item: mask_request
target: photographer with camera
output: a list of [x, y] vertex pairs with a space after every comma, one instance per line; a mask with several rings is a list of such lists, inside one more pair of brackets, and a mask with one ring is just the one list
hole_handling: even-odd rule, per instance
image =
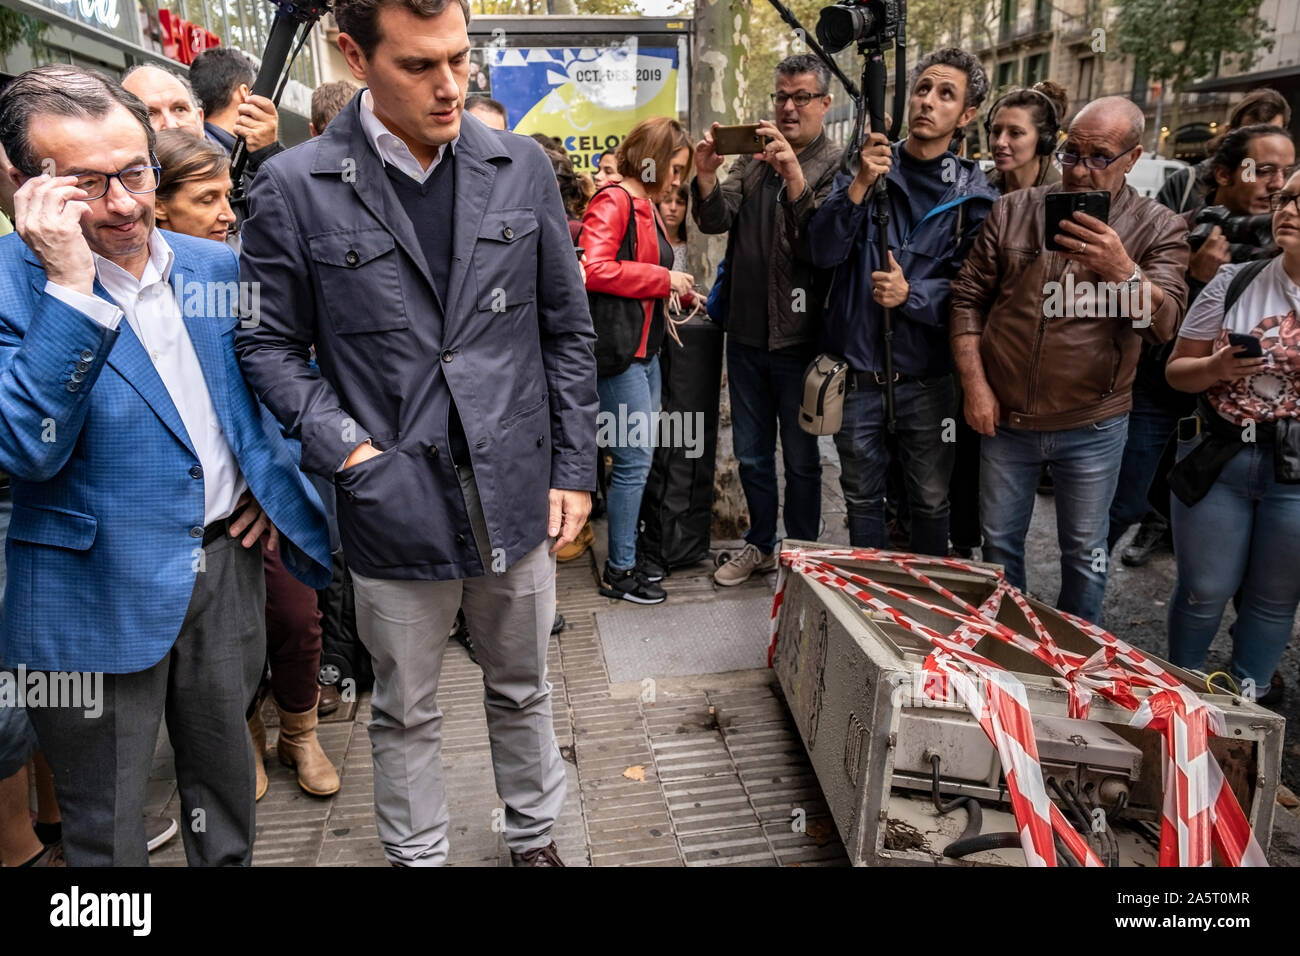
[[[1270, 199], [1273, 236], [1282, 254], [1269, 259], [1223, 265], [1201, 292], [1181, 328], [1166, 372], [1170, 386], [1199, 396], [1195, 414], [1178, 421], [1177, 463], [1169, 476], [1171, 517], [1178, 574], [1168, 613], [1169, 659], [1178, 666], [1202, 668], [1228, 600], [1236, 594], [1241, 602], [1232, 632], [1232, 657], [1228, 670], [1246, 696], [1267, 704], [1281, 701], [1282, 689], [1275, 672], [1293, 629], [1300, 588], [1294, 565], [1295, 542], [1300, 536], [1300, 326], [1296, 320], [1300, 284], [1300, 173], [1294, 173]], [[1222, 198], [1223, 181], [1216, 163], [1216, 198]]]
[[[896, 437], [911, 516], [911, 551], [947, 555], [949, 518], [948, 485], [954, 457], [954, 443], [944, 440], [945, 422], [955, 417], [955, 395], [947, 336], [950, 283], [997, 195], [975, 162], [952, 155], [948, 148], [954, 133], [973, 120], [988, 91], [988, 79], [976, 56], [954, 47], [928, 54], [913, 68], [906, 140], [891, 146], [884, 134], [874, 131], [861, 149], [861, 166], [856, 174], [838, 173], [830, 194], [807, 227], [808, 246], [815, 266], [836, 269], [825, 316], [825, 346], [850, 364], [841, 428], [835, 436], [853, 546], [887, 548], [884, 498], [888, 465], [883, 307], [893, 309], [897, 318], [892, 343]], [[880, 262], [877, 227], [867, 197], [881, 175], [887, 177], [890, 251], [888, 262]]]
[[768, 139], [762, 154], [737, 158], [721, 183], [716, 174], [725, 159], [714, 150], [714, 126], [696, 146], [691, 208], [697, 227], [705, 234], [729, 233], [724, 282], [729, 283], [726, 331], [726, 356], [734, 445], [751, 521], [744, 549], [715, 572], [714, 581], [723, 586], [740, 585], [754, 573], [773, 570], [776, 561], [778, 490], [775, 455], [779, 427], [786, 480], [784, 520], [788, 536], [816, 541], [820, 530], [821, 469], [816, 437], [798, 428], [803, 373], [815, 353], [825, 279], [794, 253], [798, 235], [829, 192], [841, 151], [825, 134], [822, 121], [831, 104], [829, 69], [811, 53], [784, 58], [775, 72], [774, 121], [759, 122], [759, 133]]
[[1224, 137], [1233, 131], [1247, 126], [1264, 124], [1287, 129], [1291, 122], [1291, 106], [1278, 91], [1268, 88], [1261, 88], [1248, 93], [1234, 106], [1220, 135], [1206, 144], [1210, 155], [1196, 166], [1179, 169], [1168, 177], [1157, 194], [1156, 201], [1178, 213], [1193, 211], [1206, 204], [1206, 196], [1215, 189], [1213, 158]]
[[[1282, 187], [1286, 169], [1295, 162], [1295, 146], [1288, 131], [1274, 125], [1258, 124], [1234, 130], [1221, 140], [1210, 162], [1213, 184], [1205, 206], [1186, 213], [1192, 254], [1186, 275], [1189, 305], [1224, 264], [1270, 257], [1276, 250], [1271, 233], [1270, 196]], [[1149, 509], [1147, 493], [1164, 447], [1179, 418], [1192, 413], [1193, 398], [1170, 387], [1165, 378], [1165, 366], [1174, 343], [1157, 346], [1144, 343], [1134, 381], [1133, 404], [1119, 483], [1110, 508], [1109, 550], [1113, 548], [1130, 527], [1141, 519], [1141, 524], [1131, 544], [1120, 553], [1127, 566], [1144, 566], [1155, 552], [1173, 548], [1166, 516]]]
[[[1009, 583], [1025, 589], [1025, 545], [1041, 464], [1048, 462], [1053, 470], [1062, 579], [1057, 607], [1096, 623], [1100, 617], [1106, 578], [1107, 509], [1114, 495], [1124, 446], [1140, 339], [1165, 342], [1173, 335], [1185, 306], [1186, 226], [1176, 215], [1137, 194], [1124, 180], [1142, 151], [1143, 111], [1123, 97], [1103, 97], [1078, 111], [1056, 156], [1063, 166], [1063, 183], [1020, 190], [998, 199], [952, 288], [952, 347], [965, 393], [965, 418], [981, 436], [981, 505], [985, 560], [1005, 565]], [[1049, 208], [1056, 205], [1053, 195], [1083, 193], [1078, 202], [1094, 200], [1106, 219], [1075, 210], [1048, 232]]]

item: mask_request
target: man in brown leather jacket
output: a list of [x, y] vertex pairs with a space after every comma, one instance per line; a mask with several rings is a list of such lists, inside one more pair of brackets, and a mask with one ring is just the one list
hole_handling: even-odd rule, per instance
[[[1025, 588], [1024, 548], [1041, 463], [1052, 464], [1063, 580], [1056, 606], [1094, 622], [1100, 618], [1107, 568], [1108, 508], [1116, 487], [1126, 434], [1134, 374], [1142, 339], [1158, 344], [1173, 337], [1186, 306], [1185, 272], [1190, 254], [1182, 219], [1125, 185], [1125, 176], [1142, 154], [1143, 111], [1122, 97], [1104, 97], [1079, 110], [1057, 155], [1063, 166], [1063, 183], [1017, 191], [997, 200], [952, 289], [951, 341], [965, 393], [965, 418], [981, 436], [981, 505], [985, 560], [1004, 564], [1011, 584]], [[1089, 190], [1110, 192], [1108, 224], [1080, 212], [1063, 222], [1056, 239], [1066, 251], [1054, 252], [1045, 249], [1045, 194]]]

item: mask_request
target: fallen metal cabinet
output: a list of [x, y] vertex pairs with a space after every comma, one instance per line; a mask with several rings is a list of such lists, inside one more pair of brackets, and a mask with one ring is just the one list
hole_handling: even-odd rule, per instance
[[[932, 796], [934, 765], [939, 764], [941, 798], [973, 797], [981, 804], [985, 831], [1019, 829], [1007, 805], [1007, 782], [999, 756], [985, 731], [962, 701], [932, 700], [923, 684], [934, 676], [922, 667], [936, 645], [889, 614], [810, 574], [783, 568], [771, 661], [851, 861], [858, 865], [1026, 865], [1026, 852], [1017, 846], [987, 849], [953, 860], [943, 852], [960, 834], [966, 810], [938, 814]], [[1083, 719], [1071, 718], [1071, 691], [1043, 661], [999, 637], [983, 636], [973, 652], [1003, 668], [1023, 685], [1043, 778], [1071, 819], [1102, 824], [1083, 836], [1103, 848], [1106, 865], [1156, 865], [1164, 804], [1165, 737], [1155, 730], [1134, 725], [1134, 711], [1096, 693]], [[1284, 722], [1281, 717], [1238, 696], [1205, 693], [1205, 678], [1146, 655], [1146, 659], [1197, 694], [1188, 701], [1209, 701], [1224, 712], [1226, 735], [1209, 737], [1208, 748], [1264, 852], [1269, 846], [1281, 762]], [[782, 547], [784, 565], [789, 553], [839, 554], [824, 561], [847, 574], [855, 573], [886, 587], [867, 591], [878, 598], [890, 589], [922, 595], [939, 607], [956, 608], [958, 603], [942, 601], [887, 555], [851, 559], [829, 546], [788, 540]], [[1057, 646], [1073, 655], [1093, 656], [1098, 642], [1053, 608], [1015, 593], [1033, 613], [1026, 616], [1020, 604], [1004, 600], [993, 619], [1020, 634], [1032, 634], [1030, 616], [1036, 616]], [[908, 555], [906, 560], [961, 601], [979, 608], [997, 588], [990, 565], [966, 565]], [[952, 619], [894, 598], [912, 621], [945, 635], [953, 629]], [[1155, 691], [1142, 687], [1133, 696], [1144, 700]]]

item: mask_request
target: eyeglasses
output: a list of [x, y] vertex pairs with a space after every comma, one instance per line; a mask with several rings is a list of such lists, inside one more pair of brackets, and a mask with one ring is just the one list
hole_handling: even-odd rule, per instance
[[1282, 192], [1278, 192], [1271, 195], [1270, 200], [1270, 209], [1274, 214], [1285, 208], [1288, 203], [1291, 203], [1296, 213], [1300, 215], [1300, 194], [1294, 194]]
[[1263, 180], [1267, 181], [1280, 173], [1284, 173], [1287, 168], [1276, 164], [1263, 164], [1254, 167], [1253, 174], [1255, 180]]
[[103, 197], [107, 193], [111, 180], [117, 179], [126, 190], [133, 194], [145, 194], [154, 192], [158, 188], [161, 171], [161, 165], [141, 165], [127, 168], [115, 173], [85, 172], [77, 175], [76, 187], [82, 190], [87, 194], [84, 201], [92, 201]]
[[1063, 167], [1071, 167], [1082, 162], [1085, 167], [1092, 170], [1104, 170], [1119, 160], [1128, 153], [1137, 148], [1141, 144], [1135, 144], [1112, 158], [1101, 156], [1094, 156], [1082, 157], [1075, 153], [1059, 150], [1054, 154]]
[[814, 93], [806, 91], [798, 91], [792, 94], [783, 91], [770, 93], [770, 97], [773, 103], [779, 108], [783, 107], [792, 99], [797, 108], [804, 108], [814, 99], [826, 96], [826, 92]]

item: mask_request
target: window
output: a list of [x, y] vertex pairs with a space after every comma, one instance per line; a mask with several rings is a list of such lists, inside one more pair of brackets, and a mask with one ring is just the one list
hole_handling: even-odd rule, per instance
[[1078, 75], [1079, 79], [1076, 94], [1076, 102], [1085, 103], [1092, 99], [1092, 89], [1095, 61], [1093, 56], [1079, 58]]
[[998, 64], [997, 71], [997, 87], [999, 90], [1009, 88], [1015, 84], [1015, 76], [1018, 63], [1014, 60], [1009, 60]]
[[1051, 0], [1036, 0], [1034, 12], [1034, 29], [1038, 31], [1045, 31], [1051, 28], [1051, 21], [1052, 5]]
[[1142, 63], [1136, 62], [1134, 70], [1134, 75], [1130, 98], [1137, 106], [1145, 106], [1148, 98], [1147, 70]]
[[1048, 78], [1049, 54], [1045, 52], [1028, 57], [1025, 62], [1025, 72], [1024, 85], [1028, 87]]
[[1012, 34], [1018, 12], [1018, 5], [1017, 0], [1002, 0], [999, 21], [999, 42], [1007, 42]]

